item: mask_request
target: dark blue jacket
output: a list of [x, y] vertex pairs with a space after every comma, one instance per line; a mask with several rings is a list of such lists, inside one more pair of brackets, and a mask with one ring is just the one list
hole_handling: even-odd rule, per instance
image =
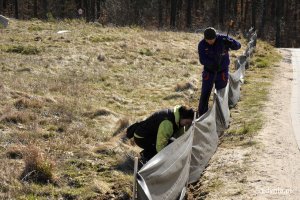
[[[219, 72], [227, 70], [228, 72], [228, 67], [230, 63], [228, 51], [230, 50], [228, 49], [237, 50], [241, 48], [241, 44], [237, 41], [227, 36], [218, 34], [215, 42], [213, 45], [209, 45], [204, 39], [199, 42], [198, 47], [199, 59], [201, 64], [204, 65], [204, 70], [211, 72]], [[226, 43], [227, 38], [228, 39], [232, 41], [230, 44]]]

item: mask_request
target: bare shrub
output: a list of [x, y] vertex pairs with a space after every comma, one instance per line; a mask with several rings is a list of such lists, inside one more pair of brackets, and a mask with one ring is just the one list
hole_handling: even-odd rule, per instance
[[121, 118], [123, 119], [118, 120], [117, 125], [117, 129], [114, 131], [113, 136], [115, 136], [119, 134], [121, 132], [127, 127], [129, 126], [129, 122], [128, 118]]
[[35, 99], [21, 98], [17, 100], [14, 104], [14, 106], [18, 109], [33, 108], [42, 108], [42, 102], [37, 100], [38, 99]]
[[109, 110], [105, 109], [106, 108], [102, 108], [93, 112], [88, 112], [83, 115], [92, 119], [97, 117], [100, 116], [107, 116], [112, 114], [113, 115], [115, 114]]
[[36, 117], [33, 113], [23, 112], [11, 112], [9, 113], [8, 113], [1, 117], [0, 120], [2, 122], [12, 123], [16, 124], [21, 123], [25, 123], [36, 119]]
[[106, 194], [112, 192], [110, 188], [110, 185], [107, 183], [103, 181], [95, 179], [93, 182], [93, 185], [92, 183], [91, 188], [94, 192], [102, 194]]
[[170, 95], [169, 95], [163, 98], [163, 100], [168, 100], [177, 99], [184, 98], [186, 97], [182, 94], [172, 94]]
[[25, 168], [20, 177], [22, 181], [26, 181], [40, 183], [46, 183], [53, 182], [54, 180], [54, 176], [53, 172], [54, 168], [54, 163], [49, 160], [45, 158], [44, 154], [40, 152], [40, 150], [36, 147], [31, 146], [25, 149], [24, 156]]
[[33, 55], [38, 54], [42, 51], [41, 50], [34, 46], [27, 46], [20, 45], [16, 46], [7, 46], [5, 51], [9, 53], [15, 53], [27, 55]]
[[197, 90], [197, 88], [194, 84], [190, 82], [185, 82], [187, 83], [178, 83], [175, 88], [176, 93], [177, 92], [186, 90], [190, 89], [195, 90]]
[[118, 155], [117, 158], [117, 164], [113, 167], [117, 170], [127, 173], [132, 173], [133, 171], [134, 162], [133, 158], [130, 157], [126, 155]]
[[18, 146], [13, 146], [9, 148], [8, 149], [6, 152], [6, 156], [11, 159], [22, 159], [23, 157], [23, 155], [22, 148]]
[[11, 92], [11, 97], [15, 99], [18, 98], [25, 97], [23, 98], [28, 98], [32, 97], [28, 94], [23, 92], [17, 91], [11, 91], [10, 94]]
[[111, 142], [105, 142], [107, 143], [103, 143], [99, 145], [95, 148], [94, 152], [100, 154], [108, 154], [106, 155], [114, 154], [114, 148], [116, 148], [116, 144]]

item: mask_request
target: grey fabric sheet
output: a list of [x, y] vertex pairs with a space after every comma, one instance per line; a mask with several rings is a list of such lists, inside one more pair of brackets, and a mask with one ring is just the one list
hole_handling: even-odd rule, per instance
[[198, 181], [207, 164], [212, 156], [215, 152], [217, 148], [218, 144], [218, 137], [215, 118], [216, 118], [216, 105], [215, 100], [211, 109], [199, 118], [196, 120], [195, 124], [193, 144], [192, 151], [190, 171], [189, 178], [189, 183], [192, 183]]
[[238, 57], [234, 62], [236, 71], [238, 69], [243, 65], [245, 65], [245, 69], [247, 69], [249, 66], [249, 58], [247, 56], [243, 55], [239, 56]]
[[220, 90], [215, 90], [216, 97], [215, 102], [216, 100], [216, 118], [217, 130], [218, 136], [221, 136], [226, 129], [228, 129], [229, 125], [230, 117], [229, 105], [228, 101], [229, 85], [231, 83], [228, 83], [226, 87]]
[[194, 126], [191, 126], [187, 132], [177, 139], [172, 143], [166, 147], [144, 165], [138, 173], [137, 184], [137, 194], [139, 200], [173, 200], [177, 199], [181, 196], [184, 196], [185, 187], [187, 184], [189, 174], [190, 166], [191, 153], [193, 140], [194, 130], [193, 132]]
[[229, 85], [228, 100], [229, 108], [231, 108], [235, 107], [240, 98], [240, 91], [241, 83], [243, 82], [245, 70], [245, 66], [244, 64], [240, 66], [238, 70], [237, 70], [233, 73], [229, 73]]
[[253, 47], [252, 47], [248, 45], [248, 46], [245, 50], [244, 55], [249, 58], [252, 54], [253, 52]]
[[251, 27], [248, 31], [248, 33], [246, 33], [246, 37], [248, 42], [250, 41], [253, 34], [257, 32], [254, 30], [254, 27]]
[[250, 39], [251, 42], [252, 40], [254, 44], [253, 44], [255, 48], [257, 41], [257, 35], [256, 30], [252, 35]]
[[251, 39], [249, 43], [248, 42], [248, 46], [252, 47], [251, 48], [255, 47], [255, 41]]
[[151, 196], [150, 192], [145, 181], [142, 176], [141, 177], [138, 173], [137, 175], [137, 199], [140, 200], [153, 200]]
[[9, 20], [5, 17], [2, 15], [0, 15], [0, 22], [3, 26], [4, 27], [6, 28], [8, 26], [9, 22]]
[[[244, 83], [245, 73], [246, 69], [246, 65], [249, 63], [249, 59], [248, 56], [245, 62], [240, 62], [239, 65], [238, 70], [235, 72], [234, 73], [236, 77], [235, 78], [236, 81], [241, 81], [239, 82]], [[240, 73], [242, 74], [239, 74]]]

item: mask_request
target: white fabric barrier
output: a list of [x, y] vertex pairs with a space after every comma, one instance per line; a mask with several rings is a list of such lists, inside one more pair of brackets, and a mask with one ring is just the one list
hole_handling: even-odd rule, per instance
[[229, 84], [231, 83], [228, 83], [226, 87], [220, 90], [215, 90], [216, 102], [216, 118], [217, 132], [219, 137], [223, 134], [226, 129], [228, 129], [230, 120], [230, 115], [228, 98], [229, 90]]
[[244, 80], [245, 68], [245, 63], [239, 67], [234, 73], [229, 73], [229, 87], [228, 98], [228, 102], [229, 108], [231, 108], [235, 107], [240, 98], [240, 92], [241, 84], [242, 84]]
[[187, 132], [177, 139], [172, 143], [166, 147], [156, 155], [141, 168], [137, 175], [138, 176], [137, 181], [138, 185], [137, 190], [138, 200], [172, 200], [177, 199], [181, 196], [184, 197], [185, 187], [187, 184], [189, 176], [191, 154], [194, 132], [194, 128], [192, 125]]

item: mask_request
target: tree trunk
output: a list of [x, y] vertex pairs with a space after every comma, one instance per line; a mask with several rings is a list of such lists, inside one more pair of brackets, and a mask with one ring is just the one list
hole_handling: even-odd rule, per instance
[[225, 12], [225, 1], [223, 0], [219, 0], [219, 24], [222, 30], [224, 27], [224, 18], [225, 14], [224, 16]]
[[82, 0], [76, 0], [76, 8], [77, 10], [81, 8], [82, 10]]
[[187, 21], [186, 27], [190, 29], [192, 26], [192, 12], [193, 0], [188, 0], [187, 11], [186, 17]]
[[238, 11], [237, 13], [238, 9], [238, 5], [237, 0], [234, 0], [233, 3], [233, 14], [236, 19], [237, 19], [238, 15]]
[[[183, 4], [183, 0], [177, 0], [176, 17], [176, 28], [181, 28], [185, 27], [185, 19], [183, 20], [181, 20], [182, 18], [183, 10], [182, 12]], [[184, 17], [184, 18], [187, 16], [183, 15]], [[181, 22], [183, 21], [183, 23]]]
[[194, 3], [195, 6], [194, 6], [197, 11], [199, 8], [199, 0], [196, 0]]
[[284, 0], [277, 0], [276, 3], [276, 35], [275, 46], [277, 47], [281, 47], [282, 42], [281, 39], [282, 21], [284, 5]]
[[266, 0], [262, 0], [262, 8], [261, 6], [262, 10], [261, 23], [259, 28], [258, 35], [259, 37], [264, 38], [264, 29], [266, 22], [266, 5], [267, 7], [266, 2]]
[[212, 20], [215, 27], [216, 26], [218, 29], [219, 27], [219, 0], [215, 0], [214, 3], [214, 8], [216, 9], [213, 9], [214, 13]]
[[177, 0], [171, 0], [171, 11], [170, 24], [171, 28], [176, 28], [176, 21], [177, 5]]
[[243, 23], [246, 28], [250, 28], [246, 26], [248, 26], [247, 22], [248, 20], [247, 21], [248, 16], [249, 4], [250, 3], [246, 0], [245, 4], [244, 17]]
[[159, 28], [162, 28], [163, 26], [163, 9], [162, 0], [159, 0], [158, 5], [158, 16]]
[[243, 23], [244, 9], [244, 0], [241, 0], [241, 6], [240, 19], [241, 25]]
[[15, 5], [15, 18], [18, 19], [19, 19], [19, 11], [18, 4], [18, 0], [16, 0], [14, 1]]
[[3, 0], [0, 0], [0, 14], [4, 13], [3, 12]]
[[64, 12], [65, 14], [65, 0], [60, 0], [59, 10], [59, 14], [60, 18], [64, 18], [65, 17]]
[[88, 0], [84, 0], [84, 8], [86, 20], [86, 22], [89, 22], [90, 21], [89, 10], [89, 1]]
[[255, 30], [256, 28], [256, 21], [257, 7], [257, 0], [252, 0], [252, 26]]
[[37, 10], [38, 10], [37, 5], [37, 0], [34, 0], [33, 3], [34, 4], [33, 7], [33, 14], [34, 18], [37, 18], [38, 17]]
[[136, 24], [139, 24], [140, 14], [139, 4], [139, 0], [135, 0], [134, 9], [134, 15], [135, 19], [134, 20]]
[[101, 12], [100, 8], [101, 10], [101, 0], [97, 0], [96, 3], [97, 4], [96, 7], [96, 13], [97, 11], [96, 17], [97, 21], [100, 17]]
[[181, 20], [180, 21], [181, 17], [182, 10], [183, 4], [183, 0], [177, 0], [177, 2], [176, 7], [177, 5], [176, 10], [176, 21], [177, 23], [176, 22], [177, 29], [179, 27]]
[[91, 19], [93, 23], [95, 20], [95, 7], [96, 9], [95, 4], [95, 0], [91, 0], [91, 8], [90, 6], [91, 12]]
[[48, 7], [48, 0], [42, 0], [43, 15], [43, 19], [47, 19]]
[[240, 5], [239, 0], [236, 0], [235, 3], [234, 7], [235, 5], [235, 13], [236, 13], [235, 15], [237, 27], [237, 29], [240, 29], [241, 28], [241, 24], [240, 21], [241, 23], [240, 16], [242, 14], [240, 14], [242, 10], [241, 7], [241, 3]]
[[279, 5], [279, 1], [275, 1], [276, 11], [276, 35], [275, 40], [276, 38], [275, 42], [275, 46], [278, 47], [280, 46], [280, 38], [281, 40], [280, 35], [280, 18], [279, 14], [280, 10]]

